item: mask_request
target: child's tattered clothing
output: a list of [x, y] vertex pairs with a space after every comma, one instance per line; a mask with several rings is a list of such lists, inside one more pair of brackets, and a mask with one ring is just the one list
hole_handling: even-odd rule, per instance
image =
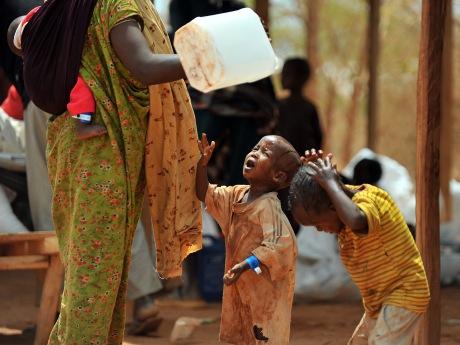
[[256, 255], [261, 265], [262, 274], [258, 275], [253, 271], [244, 272], [235, 284], [224, 287], [220, 333], [220, 340], [228, 343], [245, 345], [258, 344], [254, 332], [258, 330], [269, 341], [259, 343], [279, 345], [289, 344], [291, 313], [295, 279], [295, 265], [297, 254], [297, 241], [288, 220], [282, 211], [276, 192], [268, 193], [249, 203], [240, 202], [250, 186], [242, 185], [227, 187], [219, 187], [210, 184], [205, 199], [208, 213], [219, 223], [226, 241], [226, 255], [225, 272], [251, 255]]

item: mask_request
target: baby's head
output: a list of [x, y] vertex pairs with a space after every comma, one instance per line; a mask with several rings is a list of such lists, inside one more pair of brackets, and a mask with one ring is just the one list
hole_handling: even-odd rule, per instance
[[19, 56], [22, 56], [22, 50], [17, 48], [14, 43], [14, 38], [16, 31], [19, 26], [21, 22], [25, 17], [26, 16], [20, 16], [13, 20], [10, 24], [7, 33], [7, 37], [8, 45], [12, 52]]
[[327, 193], [311, 175], [315, 171], [308, 165], [304, 165], [297, 172], [291, 183], [289, 191], [289, 206], [293, 216], [298, 223], [305, 226], [315, 226], [318, 231], [323, 231], [331, 233], [339, 233], [345, 226], [338, 216]]
[[253, 186], [265, 187], [269, 190], [275, 191], [289, 186], [292, 179], [301, 165], [300, 156], [289, 142], [282, 137], [275, 135], [269, 135], [263, 137], [253, 149], [246, 157], [243, 168], [243, 175], [249, 182]]

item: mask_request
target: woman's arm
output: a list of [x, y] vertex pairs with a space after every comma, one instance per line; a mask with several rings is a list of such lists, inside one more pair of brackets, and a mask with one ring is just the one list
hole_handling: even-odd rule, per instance
[[110, 40], [115, 51], [122, 62], [135, 78], [144, 85], [151, 85], [174, 81], [186, 78], [184, 70], [177, 54], [153, 54], [148, 44], [141, 31], [137, 21], [133, 19], [121, 23], [110, 30]]

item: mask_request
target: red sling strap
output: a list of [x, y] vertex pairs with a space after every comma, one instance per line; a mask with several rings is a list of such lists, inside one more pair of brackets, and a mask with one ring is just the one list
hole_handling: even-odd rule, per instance
[[70, 98], [70, 93], [77, 80], [87, 30], [97, 0], [47, 0], [25, 26], [22, 36], [23, 66], [24, 83], [29, 96], [36, 106], [48, 113], [59, 115], [65, 112]]

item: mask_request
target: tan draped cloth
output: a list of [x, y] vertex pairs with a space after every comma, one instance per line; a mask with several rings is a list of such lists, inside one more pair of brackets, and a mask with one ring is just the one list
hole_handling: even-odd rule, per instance
[[[202, 246], [201, 230], [202, 226], [201, 203], [196, 197], [195, 186], [196, 164], [200, 155], [197, 143], [197, 134], [196, 123], [188, 92], [184, 80], [150, 86], [150, 113], [146, 143], [146, 169], [148, 198], [154, 231], [156, 246], [156, 269], [161, 278], [179, 277], [182, 273], [182, 262], [188, 254], [200, 250]], [[159, 15], [150, 0], [135, 0], [138, 6], [144, 21], [144, 34], [153, 52], [157, 54], [172, 54], [173, 50], [167, 32]]]

